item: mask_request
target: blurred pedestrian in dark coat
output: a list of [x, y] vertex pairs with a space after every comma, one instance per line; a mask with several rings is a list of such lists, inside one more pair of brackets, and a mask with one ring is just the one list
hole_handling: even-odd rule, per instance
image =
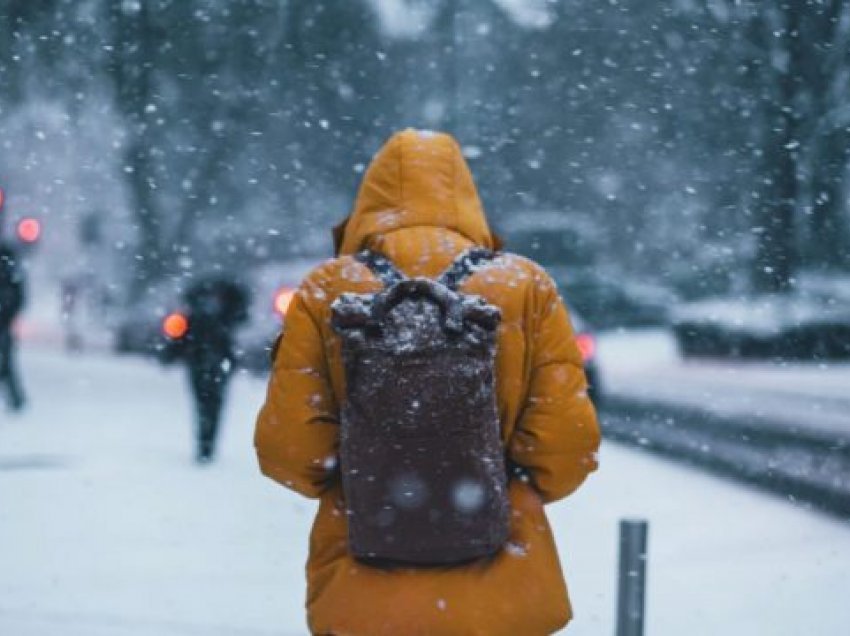
[[204, 464], [213, 458], [227, 383], [234, 366], [234, 349], [233, 342], [235, 329], [247, 319], [249, 296], [248, 290], [241, 285], [223, 278], [206, 278], [197, 282], [186, 291], [184, 299], [187, 310], [187, 328], [184, 335], [171, 341], [164, 351], [166, 362], [179, 358], [185, 361], [189, 374], [190, 387], [196, 406], [197, 428], [197, 461]]
[[18, 257], [12, 248], [7, 244], [0, 242], [0, 385], [5, 391], [9, 408], [19, 411], [24, 405], [25, 401], [15, 362], [15, 345], [12, 326], [24, 303], [25, 297], [25, 288], [23, 274]]

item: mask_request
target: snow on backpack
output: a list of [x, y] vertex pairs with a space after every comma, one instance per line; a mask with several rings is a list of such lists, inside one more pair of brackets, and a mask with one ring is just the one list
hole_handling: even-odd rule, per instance
[[500, 310], [479, 297], [457, 291], [465, 280], [494, 257], [491, 251], [477, 247], [461, 254], [437, 280], [404, 277], [385, 256], [366, 250], [356, 256], [385, 286], [378, 294], [343, 293], [332, 305], [332, 325], [341, 338], [348, 394], [341, 410], [340, 464], [348, 517], [350, 552], [357, 558], [382, 563], [434, 565], [456, 563], [490, 555], [502, 548], [508, 537], [509, 513], [504, 452], [501, 445], [495, 383], [496, 332], [501, 318]]

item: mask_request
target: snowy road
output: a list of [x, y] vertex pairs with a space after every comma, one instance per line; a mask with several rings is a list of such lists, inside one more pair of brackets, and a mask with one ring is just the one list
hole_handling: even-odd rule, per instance
[[[20, 418], [0, 413], [0, 634], [11, 636], [171, 636], [190, 635], [279, 636], [303, 634], [303, 563], [313, 506], [258, 476], [251, 447], [253, 415], [262, 398], [263, 384], [250, 378], [237, 381], [229, 407], [220, 462], [200, 470], [190, 462], [189, 412], [178, 370], [163, 371], [145, 361], [92, 357], [74, 359], [45, 350], [24, 352], [24, 365], [33, 407]], [[577, 616], [567, 634], [590, 636], [613, 633], [617, 520], [624, 516], [641, 515], [651, 520], [647, 633], [659, 636], [735, 634], [782, 636], [843, 635], [850, 621], [846, 592], [850, 579], [850, 526], [770, 496], [608, 443], [603, 449], [601, 469], [576, 496], [549, 509], [562, 552]]]

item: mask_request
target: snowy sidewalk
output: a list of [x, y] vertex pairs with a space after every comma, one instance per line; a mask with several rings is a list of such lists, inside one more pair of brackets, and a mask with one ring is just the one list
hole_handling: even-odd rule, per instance
[[850, 440], [850, 363], [790, 363], [783, 365], [745, 361], [736, 363], [720, 361], [684, 360], [679, 357], [672, 334], [665, 331], [648, 330], [605, 334], [600, 337], [599, 354], [603, 391], [617, 396], [641, 401], [663, 403], [704, 409], [716, 415], [736, 417], [741, 416], [769, 423], [787, 430], [804, 429]]
[[[278, 636], [303, 634], [303, 567], [313, 506], [258, 475], [251, 447], [254, 414], [264, 394], [263, 382], [243, 378], [234, 383], [219, 462], [202, 470], [192, 465], [188, 406], [181, 372], [163, 371], [146, 361], [95, 357], [74, 359], [46, 351], [24, 351], [23, 362], [33, 407], [20, 418], [0, 413], [0, 634], [15, 636], [181, 636]], [[843, 635], [850, 620], [846, 591], [850, 578], [850, 527], [777, 499], [610, 443], [602, 450], [601, 469], [576, 496], [549, 509], [564, 561], [577, 618], [566, 634], [595, 636], [613, 633], [618, 518], [642, 515], [650, 520], [647, 633], [657, 636], [736, 634], [782, 636]]]

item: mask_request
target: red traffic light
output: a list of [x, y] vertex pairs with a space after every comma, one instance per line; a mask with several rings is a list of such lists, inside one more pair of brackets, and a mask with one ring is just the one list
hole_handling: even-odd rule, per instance
[[290, 288], [282, 288], [277, 291], [274, 300], [274, 310], [284, 319], [295, 293], [294, 290]]
[[20, 240], [26, 243], [33, 243], [37, 241], [41, 234], [41, 224], [37, 219], [31, 218], [24, 218], [17, 223], [17, 233]]
[[594, 356], [596, 348], [596, 344], [593, 336], [587, 333], [581, 333], [576, 336], [575, 340], [582, 357], [583, 362], [587, 362]]
[[184, 315], [178, 312], [174, 312], [166, 317], [163, 321], [162, 326], [163, 333], [168, 337], [175, 340], [183, 337], [188, 332], [188, 320]]

